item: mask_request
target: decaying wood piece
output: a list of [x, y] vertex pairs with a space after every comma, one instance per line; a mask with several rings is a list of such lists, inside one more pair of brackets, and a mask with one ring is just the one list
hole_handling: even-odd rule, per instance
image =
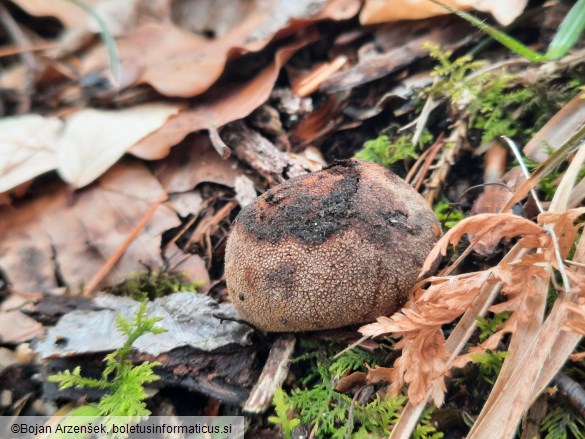
[[229, 124], [221, 130], [221, 135], [226, 144], [230, 146], [237, 157], [259, 173], [259, 175], [266, 179], [269, 185], [273, 185], [282, 182], [287, 179], [309, 173], [306, 169], [290, 155], [277, 149], [270, 141], [257, 132], [250, 129], [241, 121], [237, 121]]
[[250, 395], [244, 406], [244, 411], [248, 413], [262, 413], [266, 411], [270, 405], [273, 396], [276, 389], [280, 387], [286, 378], [289, 370], [290, 358], [294, 350], [296, 340], [295, 336], [290, 334], [278, 338], [273, 345], [271, 349], [266, 363], [258, 381], [252, 390]]

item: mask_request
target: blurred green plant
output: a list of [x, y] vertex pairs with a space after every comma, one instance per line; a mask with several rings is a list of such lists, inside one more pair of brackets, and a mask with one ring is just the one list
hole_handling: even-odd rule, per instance
[[437, 0], [428, 0], [457, 15], [472, 24], [509, 49], [521, 56], [533, 62], [539, 62], [557, 60], [564, 56], [576, 43], [585, 28], [585, 0], [577, 0], [560, 25], [547, 50], [544, 54], [534, 51], [516, 39], [478, 19], [470, 14], [447, 5]]
[[79, 0], [67, 0], [70, 2], [78, 6], [84, 10], [95, 19], [99, 27], [102, 40], [106, 47], [108, 55], [110, 69], [112, 73], [113, 80], [115, 85], [119, 85], [119, 76], [120, 66], [117, 46], [114, 38], [107, 25], [100, 15], [96, 11], [94, 8], [83, 1]]

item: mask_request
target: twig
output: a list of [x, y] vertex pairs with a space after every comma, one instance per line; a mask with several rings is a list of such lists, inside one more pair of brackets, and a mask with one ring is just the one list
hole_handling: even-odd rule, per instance
[[41, 43], [39, 44], [32, 44], [27, 46], [9, 47], [0, 50], [0, 57], [5, 57], [15, 55], [19, 55], [28, 52], [32, 52], [41, 51], [58, 47], [58, 44], [54, 43]]
[[419, 171], [414, 179], [415, 183], [415, 190], [419, 191], [424, 181], [424, 177], [429, 169], [432, 163], [436, 156], [443, 146], [444, 144], [443, 137], [444, 139], [444, 134], [442, 131], [441, 133], [435, 142], [430, 148], [430, 152], [423, 165]]
[[252, 390], [248, 399], [244, 405], [243, 410], [248, 413], [254, 413], [256, 414], [265, 412], [269, 407], [276, 389], [281, 386], [288, 374], [290, 363], [290, 357], [292, 356], [296, 342], [295, 336], [290, 334], [282, 336], [276, 340], [271, 348], [268, 358], [258, 381]]
[[136, 238], [140, 232], [150, 220], [159, 206], [167, 197], [167, 193], [165, 190], [150, 207], [143, 217], [134, 228], [113, 255], [109, 259], [102, 268], [91, 280], [84, 289], [83, 295], [89, 295], [108, 274], [122, 257], [129, 246]]

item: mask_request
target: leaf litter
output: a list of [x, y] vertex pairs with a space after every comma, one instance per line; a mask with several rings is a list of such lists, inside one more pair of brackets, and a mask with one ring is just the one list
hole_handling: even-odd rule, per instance
[[[65, 310], [55, 326], [46, 328], [26, 314], [28, 292], [41, 302], [60, 299], [64, 289], [70, 294], [102, 290], [143, 269], [184, 271], [189, 279], [203, 281], [202, 294], [169, 296], [158, 301], [180, 303], [181, 316], [198, 314], [183, 307], [192, 300], [214, 305], [202, 312], [212, 331], [198, 338], [199, 320], [166, 321], [173, 329], [163, 343], [151, 340], [138, 347], [136, 359], [162, 361], [165, 384], [184, 387], [231, 404], [241, 404], [251, 413], [263, 413], [275, 389], [285, 382], [295, 340], [270, 336], [265, 344], [239, 323], [222, 321], [212, 310], [219, 306], [228, 318], [236, 317], [226, 299], [222, 265], [225, 240], [235, 213], [258, 193], [283, 180], [315, 170], [338, 157], [352, 156], [360, 145], [387, 128], [393, 118], [415, 128], [415, 139], [428, 123], [436, 141], [413, 162], [400, 163], [395, 171], [409, 177], [430, 203], [446, 195], [455, 200], [479, 180], [458, 169], [477, 142], [463, 104], [456, 111], [444, 100], [431, 101], [417, 117], [417, 95], [435, 84], [429, 70], [428, 49], [419, 44], [429, 40], [446, 48], [467, 50], [479, 37], [454, 17], [434, 17], [446, 11], [424, 0], [400, 5], [388, 0], [345, 0], [291, 2], [243, 1], [221, 9], [212, 1], [127, 2], [120, 14], [112, 14], [114, 2], [101, 0], [87, 2], [105, 21], [118, 44], [120, 76], [112, 79], [106, 49], [92, 38], [101, 28], [71, 2], [13, 1], [31, 16], [53, 16], [63, 29], [58, 37], [35, 33], [31, 44], [9, 32], [9, 42], [25, 51], [34, 49], [38, 69], [34, 76], [17, 55], [7, 60], [8, 69], [0, 73], [0, 192], [4, 192], [0, 212], [0, 269], [9, 287], [0, 314], [0, 336], [4, 343], [22, 343], [47, 332], [37, 351], [68, 365], [85, 364], [84, 355], [114, 349], [113, 315], [134, 309], [128, 299], [96, 295], [89, 310], [78, 303]], [[580, 139], [582, 98], [575, 96], [526, 144], [525, 155], [543, 164], [526, 180], [502, 158], [495, 176], [485, 172], [483, 189], [465, 195], [476, 202], [469, 217], [448, 230], [429, 256], [422, 272], [429, 272], [451, 254], [459, 257], [436, 275], [420, 281], [403, 310], [361, 328], [362, 333], [385, 343], [391, 335], [398, 340], [392, 366], [387, 360], [341, 377], [336, 391], [355, 395], [354, 401], [367, 402], [365, 387], [389, 394], [407, 393], [409, 400], [392, 431], [392, 437], [411, 437], [427, 400], [452, 406], [450, 379], [462, 367], [499, 348], [508, 351], [491, 392], [468, 437], [512, 437], [520, 419], [573, 352], [584, 332], [582, 215], [583, 181], [575, 183], [584, 157], [574, 149]], [[507, 64], [519, 78], [513, 87], [538, 82], [548, 70], [553, 77], [584, 63], [577, 50], [562, 60], [519, 72], [513, 58]], [[527, 1], [508, 2], [455, 1], [448, 4], [462, 9], [489, 12], [500, 24], [508, 25], [524, 11]], [[518, 206], [543, 177], [562, 166], [555, 197], [542, 203], [549, 209], [531, 220], [532, 198], [522, 204], [526, 217], [516, 215]], [[481, 343], [474, 338], [477, 316], [506, 312], [510, 316]], [[552, 307], [546, 307], [548, 290], [560, 291]], [[36, 113], [17, 114], [27, 99]], [[222, 341], [224, 332], [247, 334]], [[49, 399], [76, 397], [49, 392]], [[33, 31], [44, 18], [34, 18], [29, 25]], [[86, 336], [97, 327], [104, 337]], [[464, 84], [475, 72], [459, 79]], [[53, 178], [55, 169], [64, 181]], [[537, 350], [549, 346], [551, 354]]]

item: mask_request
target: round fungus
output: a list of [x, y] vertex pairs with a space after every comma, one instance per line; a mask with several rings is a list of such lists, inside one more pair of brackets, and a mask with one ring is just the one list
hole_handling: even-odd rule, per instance
[[267, 191], [239, 213], [227, 242], [225, 268], [226, 283], [232, 301], [240, 316], [262, 330], [270, 332], [293, 332], [334, 328], [372, 321], [378, 316], [392, 314], [404, 304], [428, 253], [440, 235], [440, 224], [426, 202], [413, 188], [383, 166], [358, 160], [345, 160], [314, 173], [294, 178]]

